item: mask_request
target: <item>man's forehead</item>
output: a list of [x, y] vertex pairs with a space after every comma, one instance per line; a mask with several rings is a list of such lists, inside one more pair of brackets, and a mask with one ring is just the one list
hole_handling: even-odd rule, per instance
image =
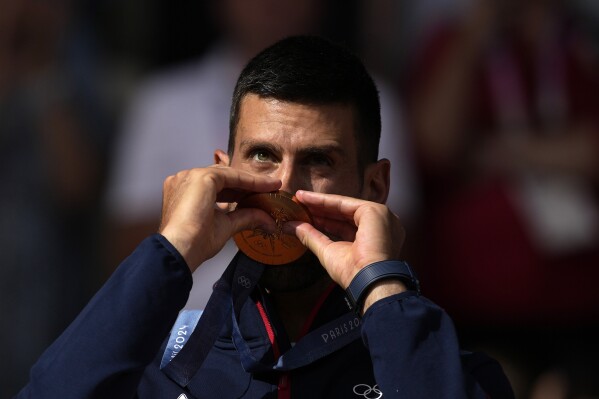
[[293, 127], [302, 128], [313, 127], [317, 130], [349, 132], [353, 134], [356, 126], [354, 107], [348, 104], [340, 103], [311, 104], [300, 102], [287, 101], [269, 97], [261, 97], [255, 94], [247, 94], [241, 101], [237, 128], [248, 128], [255, 129], [257, 125], [264, 125], [281, 123]]
[[297, 101], [286, 100], [267, 96], [263, 96], [253, 93], [246, 93], [241, 99], [239, 103], [239, 116], [240, 120], [245, 116], [243, 111], [247, 111], [248, 106], [252, 108], [253, 111], [257, 105], [261, 105], [264, 107], [268, 107], [269, 110], [278, 110], [288, 108], [301, 108], [309, 110], [319, 110], [323, 112], [334, 110], [342, 110], [348, 119], [353, 121], [357, 114], [355, 104], [343, 102], [325, 102], [321, 103], [317, 102]]

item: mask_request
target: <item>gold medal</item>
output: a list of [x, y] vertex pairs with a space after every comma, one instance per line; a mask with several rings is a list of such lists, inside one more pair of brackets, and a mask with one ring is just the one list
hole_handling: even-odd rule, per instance
[[237, 204], [237, 208], [257, 208], [265, 211], [275, 220], [276, 228], [274, 233], [266, 232], [260, 229], [242, 231], [234, 235], [234, 240], [239, 249], [249, 257], [259, 262], [269, 265], [279, 265], [293, 262], [303, 255], [307, 248], [294, 236], [283, 233], [282, 229], [285, 222], [292, 221], [302, 221], [312, 223], [311, 217], [306, 207], [299, 203], [292, 194], [282, 191], [251, 194]]

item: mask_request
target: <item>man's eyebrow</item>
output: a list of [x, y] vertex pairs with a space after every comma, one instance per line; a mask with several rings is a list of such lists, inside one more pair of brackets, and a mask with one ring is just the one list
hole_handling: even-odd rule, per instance
[[310, 146], [301, 148], [298, 152], [303, 155], [328, 155], [333, 153], [337, 153], [343, 156], [345, 152], [342, 146], [333, 144], [333, 145], [314, 146]]
[[280, 150], [279, 146], [275, 145], [271, 142], [267, 141], [261, 141], [257, 140], [245, 139], [240, 142], [240, 149], [246, 151], [244, 150], [261, 149], [267, 149], [273, 152]]
[[[345, 153], [345, 151], [341, 145], [335, 144], [329, 144], [327, 145], [317, 146], [313, 145], [300, 148], [297, 152], [302, 155], [328, 155], [334, 153], [339, 153], [342, 157]], [[265, 149], [274, 152], [280, 152], [281, 150], [280, 146], [273, 144], [272, 142], [259, 140], [245, 139], [240, 142], [240, 150], [246, 151], [256, 149]]]

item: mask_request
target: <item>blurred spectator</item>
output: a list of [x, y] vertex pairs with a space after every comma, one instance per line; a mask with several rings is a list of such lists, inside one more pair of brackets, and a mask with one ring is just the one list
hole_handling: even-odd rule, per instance
[[359, 46], [367, 64], [376, 71], [403, 87], [410, 76], [406, 70], [410, 58], [432, 26], [436, 26], [439, 21], [462, 16], [474, 0], [428, 0], [408, 1], [386, 0], [360, 0], [360, 25]]
[[594, 54], [595, 57], [599, 57], [599, 24], [596, 22], [599, 21], [599, 3], [595, 0], [572, 0], [571, 5], [572, 8], [578, 21], [577, 24], [588, 38], [591, 40], [591, 50]]
[[[564, 367], [565, 377], [545, 378], [546, 384], [559, 384], [570, 397], [597, 392], [597, 387], [582, 387], [568, 364], [572, 358], [590, 375], [599, 348], [589, 331], [597, 331], [599, 311], [599, 291], [595, 287], [599, 274], [599, 204], [598, 192], [599, 152], [599, 68], [565, 2], [556, 0], [502, 1], [482, 0], [474, 3], [471, 10], [460, 23], [438, 24], [424, 47], [420, 50], [410, 78], [410, 114], [423, 180], [425, 228], [428, 294], [444, 306], [462, 327], [488, 327], [487, 333], [517, 350], [532, 377], [554, 364]], [[573, 332], [587, 331], [583, 336]]]
[[[116, 151], [107, 203], [111, 225], [109, 243], [117, 245], [108, 264], [114, 268], [143, 238], [157, 230], [160, 215], [162, 182], [167, 176], [183, 169], [208, 165], [214, 162], [214, 149], [227, 149], [228, 133], [228, 114], [235, 81], [245, 62], [266, 46], [287, 35], [323, 32], [328, 8], [332, 3], [318, 0], [286, 1], [265, 0], [248, 2], [244, 0], [227, 0], [212, 3], [214, 15], [223, 31], [222, 37], [200, 58], [160, 74], [142, 85], [133, 99]], [[391, 193], [390, 202], [397, 211], [408, 209], [411, 201], [410, 165], [403, 155], [404, 147], [401, 124], [397, 114], [399, 107], [392, 92], [386, 86], [380, 86], [383, 108], [383, 134], [381, 156], [392, 159], [395, 191]], [[214, 259], [204, 264], [194, 275], [194, 286], [188, 307], [203, 307], [211, 292], [211, 288], [237, 249], [231, 241]]]
[[93, 279], [97, 272], [93, 242], [99, 238], [94, 235], [97, 220], [102, 174], [102, 161], [108, 138], [94, 93], [88, 54], [81, 45], [84, 35], [70, 36], [73, 9], [70, 1], [41, 2], [33, 0], [0, 1], [0, 143], [0, 178], [3, 188], [0, 197], [0, 252], [3, 256], [0, 277], [0, 398], [11, 397], [26, 382], [30, 366], [82, 308], [95, 288]]

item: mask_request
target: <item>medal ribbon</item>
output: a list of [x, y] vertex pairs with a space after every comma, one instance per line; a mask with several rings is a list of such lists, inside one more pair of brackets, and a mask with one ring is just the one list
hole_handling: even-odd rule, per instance
[[201, 367], [205, 359], [212, 348], [222, 329], [227, 317], [232, 319], [232, 339], [239, 354], [242, 366], [246, 372], [286, 371], [298, 368], [311, 363], [332, 353], [352, 342], [360, 336], [360, 320], [355, 313], [351, 311], [304, 336], [293, 348], [271, 363], [266, 363], [256, 358], [252, 353], [239, 328], [238, 320], [241, 309], [258, 282], [264, 270], [264, 265], [249, 258], [239, 251], [214, 287], [213, 292], [196, 327], [182, 349], [162, 370], [170, 378], [181, 386], [187, 386], [193, 377]]
[[233, 325], [232, 338], [239, 355], [244, 370], [250, 373], [272, 371], [289, 371], [307, 365], [332, 353], [352, 342], [360, 336], [360, 320], [354, 312], [348, 312], [342, 316], [318, 328], [305, 336], [288, 351], [272, 363], [264, 363], [253, 356], [249, 347], [242, 335], [237, 322], [237, 317], [232, 313], [232, 321]]
[[231, 313], [238, 314], [241, 307], [245, 302], [255, 287], [264, 269], [264, 265], [252, 261], [239, 251], [214, 286], [213, 292], [208, 301], [205, 309], [196, 327], [182, 349], [162, 370], [170, 378], [181, 386], [187, 386], [208, 355], [220, 333], [226, 319]]

